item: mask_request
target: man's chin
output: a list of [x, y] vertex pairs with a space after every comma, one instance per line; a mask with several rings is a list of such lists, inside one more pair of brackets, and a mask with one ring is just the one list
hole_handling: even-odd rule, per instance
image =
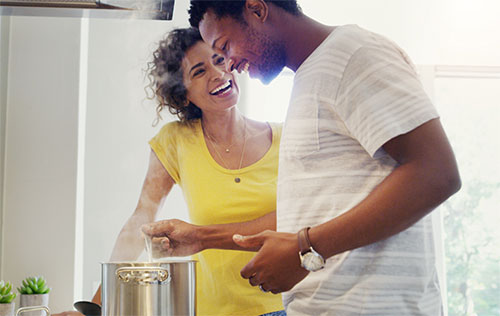
[[255, 74], [249, 73], [250, 78], [254, 79], [258, 79], [265, 85], [267, 85], [273, 81], [279, 74], [279, 73], [268, 74], [262, 75], [264, 74]]

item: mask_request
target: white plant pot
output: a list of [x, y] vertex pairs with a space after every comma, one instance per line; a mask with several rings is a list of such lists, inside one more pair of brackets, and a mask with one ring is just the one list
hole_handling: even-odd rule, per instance
[[15, 307], [14, 302], [10, 302], [12, 303], [1, 303], [0, 306], [0, 316], [14, 316]]
[[[49, 301], [49, 295], [48, 293], [46, 294], [21, 294], [20, 301], [20, 307], [41, 306], [43, 306], [48, 307]], [[31, 311], [22, 313], [23, 316], [45, 316], [47, 315], [46, 311], [42, 310], [38, 310], [40, 311]]]

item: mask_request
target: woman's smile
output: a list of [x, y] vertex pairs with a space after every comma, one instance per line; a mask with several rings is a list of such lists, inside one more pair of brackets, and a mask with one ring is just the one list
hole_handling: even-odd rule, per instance
[[229, 80], [220, 84], [215, 88], [208, 93], [212, 94], [210, 95], [223, 97], [225, 96], [232, 92], [233, 85], [231, 80]]

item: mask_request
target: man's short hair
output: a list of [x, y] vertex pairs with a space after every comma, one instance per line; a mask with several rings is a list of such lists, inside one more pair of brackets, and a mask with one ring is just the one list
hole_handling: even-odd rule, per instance
[[[227, 16], [233, 17], [235, 20], [242, 21], [242, 15], [246, 0], [191, 0], [189, 12], [190, 16], [189, 21], [192, 26], [198, 28], [200, 22], [207, 11], [213, 10], [217, 18], [221, 18]], [[263, 0], [266, 2], [271, 3], [294, 15], [297, 15], [301, 13], [301, 9], [296, 0]]]

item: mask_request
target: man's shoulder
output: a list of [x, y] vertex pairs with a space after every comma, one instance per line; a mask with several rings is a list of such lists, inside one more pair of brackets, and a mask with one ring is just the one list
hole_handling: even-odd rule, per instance
[[321, 45], [319, 45], [310, 57], [309, 65], [314, 65], [316, 60], [320, 59], [323, 63], [331, 61], [338, 65], [348, 61], [357, 51], [363, 48], [372, 46], [383, 37], [360, 27], [354, 24], [349, 24], [335, 27]]

